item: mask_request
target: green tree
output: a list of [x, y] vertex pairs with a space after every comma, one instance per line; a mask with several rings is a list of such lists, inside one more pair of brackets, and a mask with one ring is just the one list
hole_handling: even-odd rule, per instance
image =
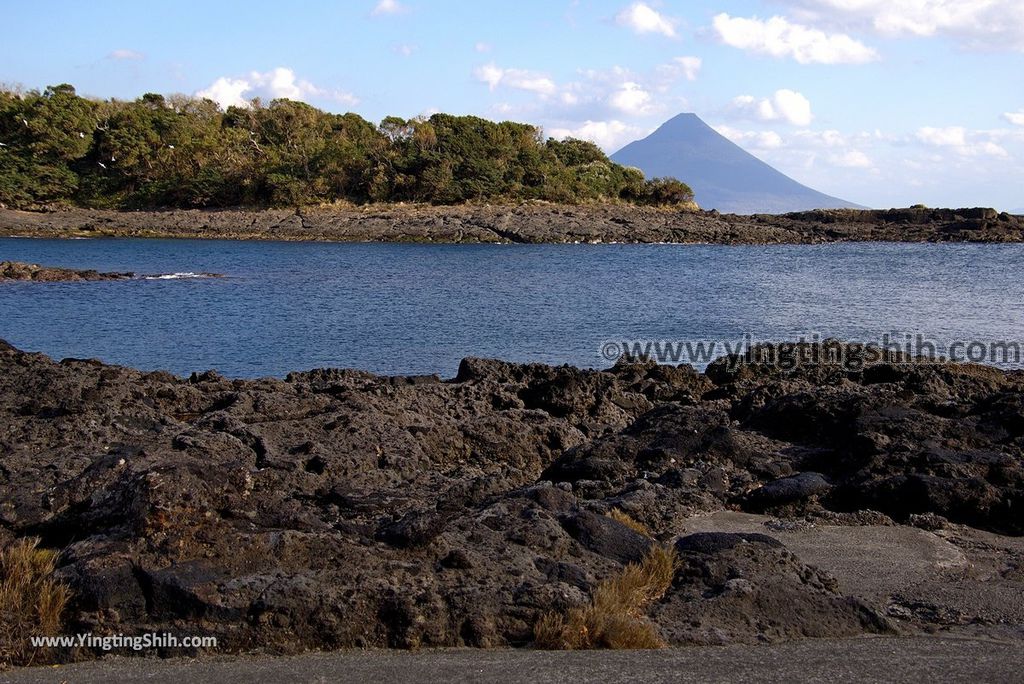
[[288, 206], [343, 200], [356, 202], [413, 201], [445, 204], [479, 200], [623, 201], [651, 204], [679, 204], [693, 199], [689, 187], [673, 179], [644, 180], [642, 172], [613, 163], [594, 143], [576, 139], [544, 140], [537, 127], [515, 122], [493, 122], [478, 117], [435, 114], [428, 119], [387, 117], [377, 126], [354, 114], [331, 114], [285, 98], [221, 110], [214, 102], [187, 96], [147, 93], [134, 101], [96, 101], [80, 97], [70, 85], [62, 84], [41, 91], [0, 90], [0, 204], [26, 208], [73, 202], [89, 206], [124, 207], [211, 207], [241, 205]]

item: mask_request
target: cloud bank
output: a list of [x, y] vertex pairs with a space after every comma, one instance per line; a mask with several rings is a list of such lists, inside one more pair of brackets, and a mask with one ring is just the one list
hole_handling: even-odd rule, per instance
[[790, 124], [803, 127], [809, 126], [813, 119], [810, 101], [801, 93], [787, 89], [779, 89], [771, 97], [759, 99], [749, 95], [743, 95], [734, 99], [730, 106], [730, 111], [744, 117], [764, 121], [783, 121]]
[[1024, 3], [1019, 0], [785, 0], [785, 4], [808, 21], [872, 32], [887, 37], [918, 36], [922, 37], [939, 36], [949, 38], [964, 48], [988, 51], [1016, 50], [1024, 52]]
[[845, 34], [839, 33], [830, 34], [815, 28], [791, 22], [784, 17], [776, 16], [768, 19], [733, 17], [726, 13], [720, 13], [713, 18], [713, 29], [719, 41], [732, 47], [777, 58], [790, 58], [802, 64], [862, 64], [880, 59], [878, 53], [872, 48]]
[[358, 103], [358, 98], [346, 92], [321, 88], [307, 80], [298, 78], [292, 69], [285, 67], [279, 67], [265, 72], [253, 71], [243, 77], [219, 77], [210, 86], [195, 93], [197, 97], [210, 99], [225, 109], [230, 106], [248, 107], [252, 99], [257, 97], [267, 100], [282, 98], [301, 101], [316, 99], [330, 100], [350, 106]]

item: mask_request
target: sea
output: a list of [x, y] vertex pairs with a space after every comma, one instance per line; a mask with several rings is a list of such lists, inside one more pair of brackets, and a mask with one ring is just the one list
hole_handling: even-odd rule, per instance
[[906, 348], [955, 352], [959, 358], [1010, 368], [1022, 367], [1019, 350], [1024, 343], [1024, 245], [859, 243], [765, 246], [655, 245], [461, 245], [312, 243], [253, 241], [104, 239], [75, 240], [2, 238], [0, 259], [74, 268], [138, 272], [139, 278], [123, 281], [64, 283], [0, 283], [0, 340], [54, 357], [96, 358], [105, 362], [184, 375], [214, 369], [231, 378], [282, 377], [291, 371], [331, 367], [360, 369], [388, 375], [427, 374], [454, 377], [462, 358], [472, 356], [599, 368], [610, 366], [620, 351], [653, 350], [661, 362], [705, 365], [710, 358], [755, 342], [834, 338]]

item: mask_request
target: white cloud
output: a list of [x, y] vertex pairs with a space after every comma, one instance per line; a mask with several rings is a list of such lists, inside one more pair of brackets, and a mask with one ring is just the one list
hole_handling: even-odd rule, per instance
[[1004, 114], [1004, 118], [1012, 124], [1019, 126], [1024, 126], [1024, 109], [1017, 112], [1008, 112]]
[[789, 57], [802, 64], [818, 63], [825, 64], [861, 64], [878, 59], [878, 52], [847, 35], [839, 33], [828, 34], [820, 30], [797, 24], [778, 16], [768, 19], [733, 17], [723, 12], [714, 17], [713, 24], [716, 35], [721, 42], [733, 47], [778, 58]]
[[393, 50], [395, 53], [405, 57], [411, 57], [419, 47], [413, 44], [399, 44], [394, 46]]
[[673, 88], [680, 82], [696, 78], [701, 65], [700, 57], [687, 56], [674, 58], [643, 74], [620, 66], [599, 70], [580, 70], [572, 80], [558, 81], [544, 73], [503, 67], [492, 62], [478, 67], [471, 72], [475, 79], [488, 87], [499, 101], [491, 105], [491, 111], [501, 116], [512, 115], [542, 124], [561, 135], [584, 135], [607, 149], [613, 149], [628, 137], [653, 128], [671, 112], [683, 111], [687, 108], [686, 100]]
[[697, 79], [702, 60], [697, 57], [675, 57], [670, 61], [657, 66], [649, 73], [640, 73], [618, 66], [603, 70], [584, 70], [579, 73], [580, 79], [564, 86], [563, 91], [571, 96], [565, 101], [587, 107], [586, 118], [594, 120], [607, 120], [624, 113], [634, 117], [645, 117], [663, 114], [671, 110], [679, 110], [685, 106], [685, 99], [672, 91], [679, 81]]
[[744, 116], [764, 121], [784, 121], [793, 125], [805, 127], [809, 125], [813, 119], [810, 101], [800, 93], [787, 89], [780, 89], [768, 98], [758, 99], [749, 95], [739, 96], [732, 101], [730, 109]]
[[920, 141], [933, 146], [946, 146], [959, 147], [966, 146], [966, 129], [962, 127], [951, 126], [942, 128], [928, 127], [922, 127], [917, 132], [917, 137]]
[[980, 130], [959, 126], [935, 127], [899, 132], [875, 130], [846, 131], [809, 129], [741, 130], [715, 125], [716, 130], [784, 173], [827, 194], [878, 207], [903, 206], [923, 202], [932, 206], [1016, 206], [1012, 185], [1006, 186], [1006, 179], [1019, 176], [1024, 155], [1024, 127], [1009, 126]]
[[492, 63], [481, 66], [474, 70], [474, 77], [479, 81], [487, 84], [490, 90], [494, 91], [501, 82], [504, 76], [504, 71]]
[[492, 47], [489, 43], [483, 42], [477, 42], [474, 46], [475, 51], [479, 53], [486, 53], [491, 51]]
[[802, 130], [794, 132], [793, 137], [794, 141], [809, 147], [834, 149], [848, 147], [857, 142], [864, 142], [877, 139], [876, 135], [865, 133], [858, 134], [852, 138], [833, 129], [819, 131], [809, 130]]
[[129, 49], [115, 49], [107, 55], [108, 59], [119, 61], [142, 61], [145, 57], [144, 53]]
[[408, 8], [397, 0], [379, 0], [371, 13], [373, 16], [392, 15], [400, 14], [406, 12]]
[[587, 120], [576, 128], [553, 128], [548, 131], [549, 136], [559, 139], [570, 137], [592, 141], [606, 151], [613, 151], [632, 141], [648, 135], [652, 129], [633, 126], [618, 120], [600, 121]]
[[828, 160], [832, 165], [844, 168], [872, 168], [874, 165], [870, 158], [863, 152], [859, 150], [852, 149], [841, 153], [828, 156]]
[[643, 2], [636, 2], [623, 10], [616, 16], [616, 20], [619, 25], [628, 27], [638, 34], [657, 33], [672, 38], [676, 38], [675, 22], [661, 14]]
[[652, 96], [640, 84], [633, 82], [624, 82], [609, 98], [609, 104], [617, 110], [632, 116], [641, 116], [651, 112], [652, 104]]
[[1008, 158], [1009, 154], [1005, 148], [993, 141], [993, 133], [982, 131], [969, 131], [965, 128], [960, 126], [950, 126], [948, 127], [923, 127], [918, 129], [915, 136], [918, 141], [933, 147], [950, 149], [962, 156], [987, 156], [999, 158]]
[[284, 98], [303, 101], [313, 98], [332, 100], [347, 105], [355, 105], [359, 100], [350, 93], [323, 89], [306, 80], [298, 78], [292, 68], [278, 67], [269, 71], [263, 72], [252, 71], [246, 76], [237, 78], [221, 77], [208, 87], [196, 92], [197, 97], [212, 99], [225, 109], [230, 106], [248, 107], [251, 99], [258, 97], [265, 99]]
[[209, 99], [217, 103], [221, 108], [226, 109], [231, 106], [248, 107], [249, 103], [245, 95], [254, 89], [249, 81], [244, 79], [233, 79], [226, 77], [220, 77], [207, 88], [196, 92], [197, 97]]
[[692, 56], [676, 57], [667, 64], [660, 65], [655, 69], [658, 76], [666, 80], [671, 81], [682, 79], [689, 81], [695, 81], [697, 78], [702, 67], [703, 61], [700, 57]]
[[743, 147], [760, 150], [778, 149], [784, 145], [782, 137], [774, 131], [745, 131], [723, 125], [713, 127], [716, 131], [733, 142]]
[[492, 92], [500, 86], [535, 93], [545, 97], [555, 94], [557, 87], [553, 80], [544, 74], [520, 69], [509, 69], [498, 67], [493, 62], [474, 69], [474, 77], [479, 81], [487, 84]]
[[1007, 49], [1024, 51], [1024, 4], [1019, 0], [786, 0], [787, 4], [810, 20], [871, 30], [885, 36], [947, 36], [966, 47], [990, 51]]
[[722, 125], [714, 127], [719, 133], [741, 146], [785, 169], [803, 168], [807, 170], [818, 168], [839, 170], [862, 169], [877, 172], [876, 166], [871, 157], [857, 145], [870, 145], [880, 142], [875, 134], [865, 133], [845, 135], [835, 130], [814, 131], [805, 129], [782, 135], [773, 131], [746, 131]]
[[978, 154], [1002, 158], [1009, 158], [1009, 153], [1005, 148], [991, 141], [984, 141], [976, 145], [975, 148]]

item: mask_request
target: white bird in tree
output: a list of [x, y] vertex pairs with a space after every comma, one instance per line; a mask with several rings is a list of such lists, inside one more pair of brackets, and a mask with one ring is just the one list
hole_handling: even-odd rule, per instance
[[107, 169], [107, 166], [102, 162], [98, 162], [98, 165], [104, 169]]
[[22, 120], [24, 124], [26, 127], [29, 126], [29, 123], [26, 118], [25, 120], [24, 117]]

